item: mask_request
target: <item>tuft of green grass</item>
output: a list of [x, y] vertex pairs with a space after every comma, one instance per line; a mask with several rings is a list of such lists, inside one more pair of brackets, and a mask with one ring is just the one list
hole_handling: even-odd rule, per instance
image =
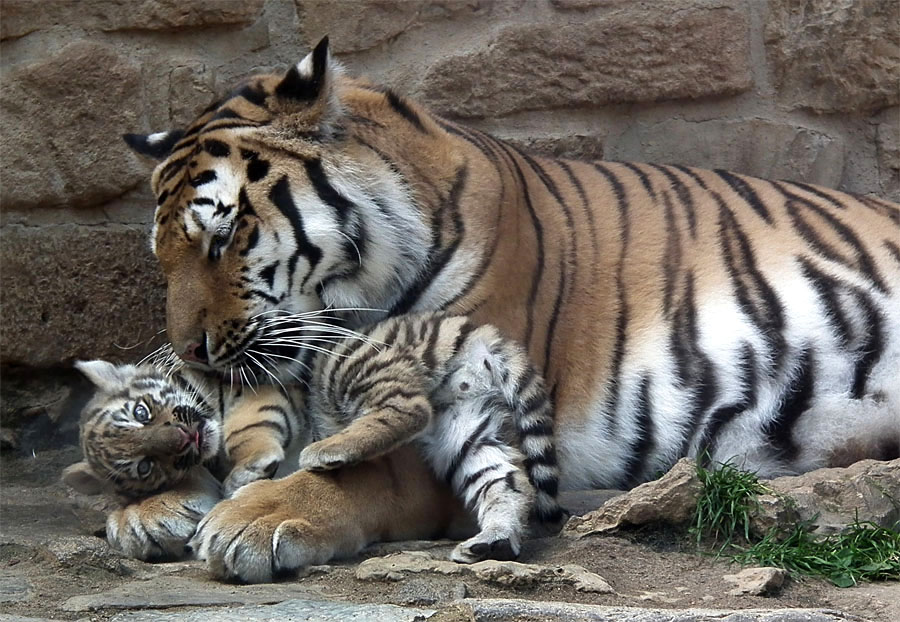
[[749, 540], [751, 517], [758, 507], [757, 496], [766, 490], [755, 474], [741, 470], [729, 463], [721, 464], [719, 469], [706, 469], [698, 463], [697, 474], [703, 486], [690, 532], [696, 536], [698, 544], [704, 539], [720, 545], [724, 549], [731, 545], [736, 536]]
[[808, 523], [799, 524], [786, 534], [773, 529], [761, 539], [731, 557], [740, 564], [756, 564], [783, 568], [793, 573], [826, 578], [839, 587], [851, 587], [860, 581], [895, 580], [900, 579], [900, 532], [882, 527], [874, 523], [854, 521], [843, 532], [824, 537], [813, 536]]
[[726, 556], [743, 565], [755, 564], [782, 568], [794, 574], [823, 577], [841, 587], [854, 586], [860, 581], [900, 580], [900, 532], [871, 523], [856, 520], [840, 533], [825, 537], [814, 535], [810, 523], [801, 523], [789, 528], [775, 526], [761, 538], [754, 538], [750, 530], [751, 517], [758, 508], [757, 495], [767, 490], [754, 474], [742, 471], [730, 464], [723, 464], [717, 469], [706, 469], [698, 465], [698, 474], [703, 486], [691, 530], [699, 544], [710, 541], [716, 548], [716, 554]]

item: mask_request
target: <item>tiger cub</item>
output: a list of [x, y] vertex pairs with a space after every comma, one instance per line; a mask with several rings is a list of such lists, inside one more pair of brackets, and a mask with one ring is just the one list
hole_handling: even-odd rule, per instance
[[[279, 400], [246, 411], [240, 401], [251, 389], [183, 367], [169, 375], [151, 366], [117, 366], [101, 361], [76, 364], [100, 389], [82, 417], [81, 442], [86, 461], [67, 469], [65, 481], [83, 491], [107, 481], [120, 494], [134, 497], [169, 489], [190, 475], [192, 468], [225, 462], [225, 495], [229, 496], [249, 481], [273, 476], [288, 454], [299, 449], [298, 468], [316, 471], [335, 469], [377, 457], [415, 439], [436, 475], [446, 481], [477, 518], [480, 532], [456, 547], [451, 556], [455, 561], [472, 562], [487, 558], [512, 559], [519, 554], [529, 515], [554, 528], [565, 515], [557, 502], [558, 473], [553, 436], [553, 409], [543, 381], [518, 343], [503, 338], [492, 325], [477, 326], [463, 316], [428, 313], [391, 318], [365, 328], [353, 337], [335, 338], [311, 360], [308, 385], [301, 394], [293, 383], [289, 390], [271, 391]], [[291, 339], [290, 322], [282, 322], [283, 339]]]

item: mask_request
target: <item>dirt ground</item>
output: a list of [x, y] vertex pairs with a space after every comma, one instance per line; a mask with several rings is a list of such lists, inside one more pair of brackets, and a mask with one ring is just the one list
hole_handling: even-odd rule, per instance
[[[373, 546], [359, 558], [317, 568], [289, 581], [267, 586], [227, 585], [210, 581], [199, 561], [151, 565], [117, 556], [97, 534], [103, 533], [103, 502], [73, 495], [58, 480], [62, 468], [78, 458], [78, 449], [71, 447], [25, 455], [0, 457], [2, 501], [0, 505], [0, 613], [61, 619], [105, 620], [115, 614], [132, 609], [267, 603], [298, 597], [436, 607], [459, 597], [515, 598], [676, 609], [698, 608], [723, 609], [798, 607], [830, 608], [876, 621], [900, 621], [900, 583], [866, 584], [845, 590], [818, 579], [793, 579], [773, 597], [734, 596], [727, 593], [733, 586], [722, 579], [740, 569], [726, 561], [698, 553], [689, 538], [674, 532], [649, 531], [575, 541], [555, 537], [529, 541], [519, 562], [540, 564], [578, 564], [608, 580], [616, 594], [580, 593], [570, 586], [546, 585], [517, 589], [497, 587], [469, 577], [423, 574], [398, 582], [373, 582], [356, 579], [354, 570], [361, 559], [396, 551], [426, 548], [439, 555], [450, 551], [448, 543], [392, 543]], [[595, 498], [586, 494], [584, 504], [589, 507]]]

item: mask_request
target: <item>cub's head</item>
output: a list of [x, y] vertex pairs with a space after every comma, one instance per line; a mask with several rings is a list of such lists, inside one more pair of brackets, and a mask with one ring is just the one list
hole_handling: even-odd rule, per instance
[[203, 388], [177, 374], [171, 376], [150, 365], [116, 365], [104, 361], [78, 362], [75, 366], [96, 385], [95, 395], [83, 411], [80, 426], [80, 439], [84, 460], [64, 470], [63, 481], [75, 489], [88, 494], [113, 492], [129, 497], [138, 497], [169, 488], [180, 482], [190, 469], [217, 455], [222, 442], [221, 427], [213, 409], [202, 394]]
[[207, 370], [256, 373], [259, 379], [267, 378], [261, 368], [276, 369], [296, 358], [302, 343], [284, 343], [269, 348], [265, 338], [282, 325], [268, 320], [282, 314], [312, 313], [327, 307], [384, 306], [372, 292], [400, 293], [405, 283], [411, 283], [423, 264], [432, 232], [416, 214], [407, 184], [381, 150], [360, 139], [360, 132], [389, 131], [390, 122], [410, 124], [395, 112], [387, 123], [376, 119], [396, 98], [343, 76], [329, 54], [327, 37], [303, 60], [282, 74], [249, 77], [184, 129], [143, 135], [127, 134], [124, 139], [136, 152], [162, 160], [152, 174], [152, 189], [158, 202], [150, 242], [167, 280], [167, 331], [176, 353], [189, 364]]

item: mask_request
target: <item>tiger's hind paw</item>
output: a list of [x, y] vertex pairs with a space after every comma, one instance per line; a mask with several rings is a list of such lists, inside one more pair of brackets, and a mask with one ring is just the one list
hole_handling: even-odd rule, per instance
[[521, 551], [521, 538], [516, 534], [494, 530], [485, 530], [456, 546], [450, 556], [453, 561], [469, 564], [488, 559], [504, 561], [509, 561], [517, 559]]

